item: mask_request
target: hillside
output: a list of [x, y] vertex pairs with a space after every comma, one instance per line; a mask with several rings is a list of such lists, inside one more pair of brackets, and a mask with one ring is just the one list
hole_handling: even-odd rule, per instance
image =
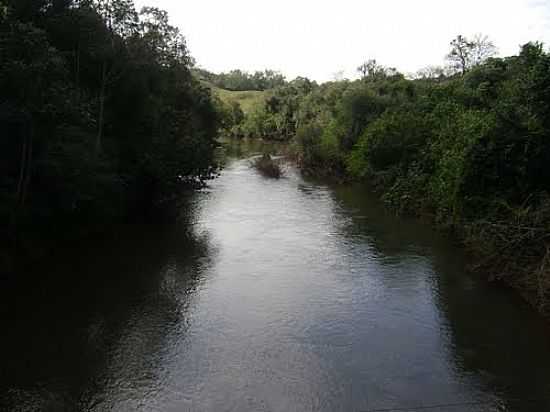
[[222, 89], [209, 83], [203, 82], [211, 88], [215, 95], [219, 97], [224, 102], [228, 103], [234, 101], [238, 102], [245, 115], [250, 113], [254, 107], [260, 106], [270, 93], [268, 90], [264, 91], [248, 90], [250, 91], [234, 91]]

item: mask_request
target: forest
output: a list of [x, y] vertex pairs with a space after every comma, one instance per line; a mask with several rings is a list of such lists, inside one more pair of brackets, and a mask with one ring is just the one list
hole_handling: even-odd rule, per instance
[[236, 138], [261, 138], [288, 142], [295, 159], [305, 173], [345, 180], [364, 180], [396, 212], [429, 218], [439, 227], [452, 233], [463, 242], [474, 257], [471, 269], [493, 280], [501, 280], [517, 289], [543, 313], [550, 312], [550, 55], [541, 43], [527, 43], [520, 48], [518, 55], [502, 58], [494, 57], [495, 47], [485, 36], [466, 37], [458, 36], [450, 43], [446, 67], [431, 67], [409, 77], [369, 59], [357, 68], [360, 79], [327, 82], [320, 85], [305, 78], [297, 78], [274, 90], [246, 116], [232, 116], [234, 108], [226, 107], [225, 133]]
[[267, 69], [263, 71], [257, 71], [251, 74], [245, 71], [238, 69], [232, 70], [226, 73], [215, 73], [197, 67], [193, 69], [194, 73], [202, 80], [210, 83], [222, 89], [233, 91], [262, 91], [286, 85], [286, 78], [279, 72]]
[[202, 185], [216, 171], [213, 159], [219, 118], [208, 88], [203, 87], [192, 73], [194, 62], [179, 30], [169, 24], [167, 12], [148, 6], [137, 12], [131, 0], [9, 0], [0, 2], [0, 125], [3, 134], [0, 140], [0, 231], [8, 235], [0, 239], [0, 267], [13, 269], [16, 254], [22, 262], [28, 257], [48, 253], [46, 247], [53, 233], [75, 237], [118, 222], [149, 216], [184, 190]]

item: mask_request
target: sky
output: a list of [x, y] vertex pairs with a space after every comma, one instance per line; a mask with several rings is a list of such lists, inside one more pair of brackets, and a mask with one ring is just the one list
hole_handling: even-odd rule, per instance
[[530, 41], [542, 41], [550, 48], [550, 0], [330, 0], [146, 0], [134, 0], [138, 9], [145, 5], [158, 7], [168, 11], [172, 25], [179, 27], [198, 66], [214, 72], [228, 71], [236, 68], [250, 72], [267, 68], [282, 72], [289, 80], [301, 75], [321, 82], [334, 79], [340, 71], [348, 78], [356, 77], [356, 69], [364, 60], [373, 59], [385, 66], [397, 68], [401, 73], [411, 73], [430, 65], [442, 65], [451, 40], [459, 34], [470, 36], [480, 33], [488, 36], [495, 43], [501, 56], [517, 54], [520, 45]]

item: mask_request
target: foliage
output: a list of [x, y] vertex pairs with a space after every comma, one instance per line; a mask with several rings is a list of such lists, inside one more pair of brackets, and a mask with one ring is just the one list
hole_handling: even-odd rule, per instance
[[138, 14], [131, 0], [73, 0], [59, 1], [7, 0], [0, 29], [0, 126], [3, 131], [0, 143], [0, 211], [4, 233], [12, 233], [16, 242], [23, 242], [28, 235], [55, 226], [114, 221], [158, 207], [186, 187], [199, 185], [212, 174], [214, 141], [218, 129], [219, 115], [208, 91], [191, 73], [193, 60], [179, 31], [169, 24], [166, 12], [153, 8], [145, 8]]
[[263, 99], [258, 99], [255, 107], [246, 113], [245, 119], [240, 128], [240, 136], [251, 138], [260, 138], [273, 140], [286, 141], [290, 140], [296, 133], [297, 126], [300, 120], [300, 105], [303, 99], [317, 87], [317, 84], [305, 78], [297, 78], [283, 86], [272, 90], [268, 94], [264, 94]]
[[376, 59], [369, 59], [360, 65], [357, 69], [361, 76], [361, 79], [366, 80], [377, 80], [397, 74], [396, 68], [387, 68], [377, 63]]
[[245, 91], [232, 91], [218, 88], [214, 86], [212, 88], [212, 93], [220, 99], [224, 103], [229, 105], [238, 104], [244, 115], [248, 114], [255, 110], [257, 107], [262, 106], [264, 102], [268, 97], [270, 93], [269, 91], [257, 91], [253, 90]]
[[257, 71], [251, 74], [240, 70], [233, 70], [227, 73], [222, 73], [216, 74], [203, 69], [197, 68], [193, 70], [199, 78], [221, 89], [233, 91], [262, 91], [284, 86], [286, 83], [285, 77], [279, 72], [271, 70]]
[[464, 74], [472, 68], [484, 62], [489, 58], [494, 56], [496, 52], [496, 48], [493, 43], [489, 40], [487, 36], [483, 36], [478, 34], [471, 40], [461, 35], [458, 36], [450, 42], [451, 50], [447, 57], [448, 61], [450, 62], [451, 68]]
[[428, 119], [420, 115], [411, 108], [411, 110], [401, 109], [393, 111], [386, 111], [374, 121], [370, 122], [361, 135], [351, 154], [348, 158], [348, 169], [352, 174], [364, 176], [367, 171], [374, 172], [382, 172], [391, 170], [395, 168], [406, 170], [416, 161], [421, 154], [421, 150], [425, 145], [428, 137], [431, 132], [431, 125]]

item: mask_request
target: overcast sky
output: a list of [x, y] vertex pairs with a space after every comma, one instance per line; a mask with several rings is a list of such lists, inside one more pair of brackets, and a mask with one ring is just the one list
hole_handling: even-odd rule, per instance
[[331, 80], [336, 72], [343, 71], [347, 77], [354, 77], [356, 67], [366, 59], [374, 58], [383, 65], [394, 67], [405, 73], [412, 73], [425, 66], [442, 64], [451, 39], [460, 34], [471, 36], [477, 33], [488, 35], [498, 47], [500, 56], [516, 54], [520, 45], [532, 40], [544, 41], [550, 47], [550, 0], [334, 0], [330, 1], [318, 0], [135, 0], [138, 9], [144, 5], [155, 6], [168, 11], [173, 25], [178, 26], [186, 37], [190, 49], [199, 66], [217, 72], [238, 68], [249, 71], [269, 68], [280, 71], [290, 79], [300, 75], [321, 81]]

